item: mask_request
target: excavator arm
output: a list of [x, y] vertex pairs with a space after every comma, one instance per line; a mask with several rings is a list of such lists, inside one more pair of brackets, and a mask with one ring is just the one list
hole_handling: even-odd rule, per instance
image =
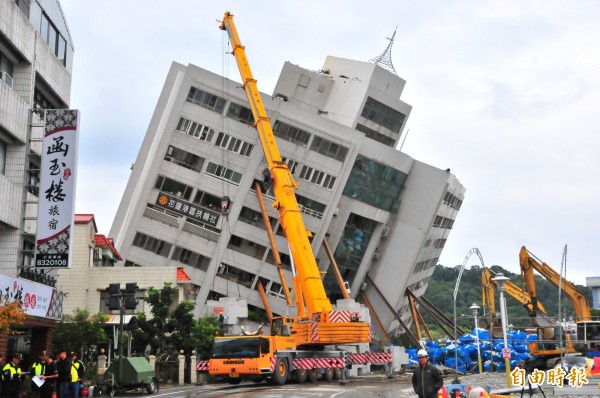
[[[531, 316], [535, 316], [538, 310], [545, 314], [547, 313], [541, 302], [537, 301], [535, 305], [532, 300], [531, 295], [513, 283], [508, 280], [504, 283], [505, 292], [523, 305]], [[482, 273], [483, 305], [488, 308], [493, 315], [495, 315], [495, 304], [494, 289], [495, 283], [491, 280], [497, 275], [487, 267], [484, 267]]]
[[572, 303], [577, 317], [577, 321], [588, 321], [592, 320], [588, 301], [585, 295], [580, 291], [576, 287], [573, 283], [563, 278], [561, 283], [560, 273], [558, 273], [546, 263], [540, 261], [523, 246], [520, 251], [519, 257], [520, 261], [521, 273], [527, 284], [531, 297], [532, 303], [539, 305], [536, 292], [534, 274], [534, 270], [541, 274], [543, 277], [558, 287], [560, 286]]

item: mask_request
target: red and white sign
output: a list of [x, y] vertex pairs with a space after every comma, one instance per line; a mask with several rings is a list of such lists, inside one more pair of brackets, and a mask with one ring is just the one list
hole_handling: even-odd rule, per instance
[[224, 313], [224, 308], [222, 307], [215, 307], [213, 308], [213, 312], [214, 314], [218, 314], [220, 315]]
[[45, 131], [42, 148], [38, 213], [35, 268], [69, 268], [73, 229], [77, 159], [79, 114], [78, 110], [60, 109], [50, 109], [45, 111]]
[[503, 348], [502, 351], [504, 360], [505, 359], [510, 359], [511, 355], [510, 349], [508, 348]]
[[58, 293], [56, 289], [46, 285], [24, 279], [12, 277], [4, 274], [0, 274], [0, 290], [3, 299], [9, 302], [17, 301], [21, 302], [23, 309], [27, 315], [60, 320], [62, 317], [62, 303], [63, 293]]

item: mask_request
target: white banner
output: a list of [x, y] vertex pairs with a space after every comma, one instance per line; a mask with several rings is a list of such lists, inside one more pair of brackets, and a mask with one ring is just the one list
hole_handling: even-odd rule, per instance
[[36, 254], [35, 267], [69, 268], [74, 214], [78, 139], [78, 130], [79, 112], [75, 110], [67, 110], [57, 109], [45, 111], [45, 133], [43, 141], [40, 176], [39, 204], [38, 213]]
[[0, 274], [0, 293], [7, 302], [17, 301], [21, 302], [22, 307], [27, 315], [40, 317], [60, 320], [62, 317], [62, 304], [63, 294], [58, 292], [55, 288], [39, 283], [20, 278], [17, 278], [2, 274]]

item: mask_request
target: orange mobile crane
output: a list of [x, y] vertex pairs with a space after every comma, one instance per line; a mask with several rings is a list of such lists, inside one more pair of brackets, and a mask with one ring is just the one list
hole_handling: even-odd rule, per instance
[[219, 29], [227, 31], [254, 119], [268, 167], [263, 172], [265, 179], [272, 183], [275, 199], [273, 206], [279, 213], [279, 219], [288, 241], [293, 262], [293, 286], [296, 302], [297, 314], [293, 316], [273, 317], [269, 336], [227, 336], [215, 338], [208, 366], [208, 374], [226, 379], [235, 384], [244, 379], [262, 380], [267, 379], [278, 385], [284, 384], [292, 373], [300, 383], [308, 378], [314, 382], [321, 372], [326, 379], [331, 379], [335, 370], [345, 367], [346, 354], [342, 351], [328, 348], [335, 346], [370, 342], [370, 324], [353, 318], [350, 311], [334, 310], [325, 290], [309, 239], [310, 233], [305, 227], [294, 191], [297, 186], [286, 164], [282, 159], [257, 86], [233, 21], [233, 15], [226, 11]]
[[588, 301], [585, 295], [580, 291], [576, 287], [573, 283], [563, 278], [551, 267], [537, 258], [523, 246], [520, 251], [519, 257], [522, 277], [526, 283], [533, 303], [537, 303], [537, 298], [534, 275], [534, 269], [546, 279], [556, 286], [561, 288], [570, 300], [574, 308], [576, 314], [577, 336], [577, 341], [576, 348], [579, 350], [584, 350], [591, 347], [597, 348], [600, 341], [600, 321], [592, 319], [591, 313]]

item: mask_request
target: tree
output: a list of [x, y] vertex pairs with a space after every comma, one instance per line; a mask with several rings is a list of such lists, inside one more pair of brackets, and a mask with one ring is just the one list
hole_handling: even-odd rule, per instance
[[196, 345], [197, 355], [204, 360], [209, 358], [211, 346], [217, 331], [220, 335], [222, 332], [222, 325], [218, 318], [214, 315], [207, 314], [198, 320], [194, 329], [194, 335], [196, 339]]
[[90, 348], [97, 345], [98, 343], [108, 341], [108, 337], [103, 328], [107, 319], [107, 314], [99, 313], [90, 316], [90, 313], [84, 309], [77, 308], [72, 315], [65, 315], [59, 324], [54, 336], [53, 343], [54, 347], [61, 350], [79, 352], [82, 358], [85, 352]]
[[11, 301], [10, 303], [8, 297], [4, 296], [0, 296], [0, 334], [11, 334], [11, 325], [18, 325], [23, 323], [26, 319], [26, 315], [23, 309], [20, 301]]

